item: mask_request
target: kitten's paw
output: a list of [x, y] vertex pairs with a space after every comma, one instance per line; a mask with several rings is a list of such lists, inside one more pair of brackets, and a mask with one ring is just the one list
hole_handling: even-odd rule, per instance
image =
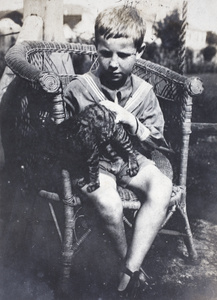
[[86, 184], [86, 182], [84, 178], [80, 178], [77, 182], [77, 186], [80, 188], [84, 187]]
[[88, 184], [87, 191], [90, 193], [94, 191], [98, 188], [99, 188], [100, 185], [98, 181], [93, 183]]
[[132, 163], [131, 161], [131, 165], [130, 163], [129, 168], [128, 173], [130, 177], [136, 176], [139, 170], [139, 167], [137, 161], [136, 161]]

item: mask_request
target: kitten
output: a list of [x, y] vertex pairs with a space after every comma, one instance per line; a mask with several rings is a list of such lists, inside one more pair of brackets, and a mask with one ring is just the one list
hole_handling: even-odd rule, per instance
[[[55, 136], [55, 141], [58, 147], [57, 151], [62, 158], [66, 160], [68, 164], [78, 161], [78, 156], [88, 164], [89, 180], [87, 188], [87, 192], [92, 192], [100, 186], [99, 179], [99, 160], [102, 149], [110, 155], [110, 159], [114, 161], [118, 159], [118, 155], [128, 157], [129, 175], [134, 177], [138, 172], [138, 165], [136, 155], [133, 149], [129, 136], [121, 123], [115, 123], [115, 113], [109, 110], [102, 105], [96, 103], [88, 106], [79, 114], [62, 122], [61, 124], [57, 125]], [[79, 187], [82, 187], [87, 183], [84, 177], [78, 179], [78, 183]]]

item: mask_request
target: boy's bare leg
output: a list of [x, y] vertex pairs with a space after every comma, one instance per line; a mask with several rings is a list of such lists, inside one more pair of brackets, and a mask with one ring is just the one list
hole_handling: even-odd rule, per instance
[[[129, 187], [135, 190], [142, 192], [145, 196], [145, 201], [142, 205], [136, 216], [134, 232], [131, 245], [129, 246], [125, 261], [128, 268], [133, 272], [139, 270], [145, 257], [151, 246], [156, 236], [165, 217], [172, 190], [172, 182], [153, 165], [149, 165], [140, 171], [131, 181]], [[129, 275], [122, 274], [120, 283], [118, 289], [121, 291], [125, 289], [130, 279]]]
[[127, 245], [125, 232], [123, 220], [123, 207], [122, 202], [119, 195], [117, 191], [116, 181], [110, 176], [100, 172], [99, 177], [100, 183], [100, 187], [96, 190], [90, 193], [86, 192], [86, 186], [82, 188], [82, 192], [87, 196], [88, 200], [92, 202], [102, 220], [102, 224], [107, 232], [111, 237], [114, 243], [115, 248], [116, 248], [121, 259], [125, 258], [127, 250]]

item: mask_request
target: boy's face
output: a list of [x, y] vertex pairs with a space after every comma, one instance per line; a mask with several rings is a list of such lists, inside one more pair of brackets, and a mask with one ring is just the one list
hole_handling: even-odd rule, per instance
[[137, 57], [137, 51], [131, 38], [113, 38], [105, 39], [101, 36], [98, 41], [97, 49], [98, 53], [98, 59], [100, 66], [100, 73], [105, 79], [111, 83], [115, 83], [116, 86], [118, 83], [123, 84], [127, 78], [131, 73]]

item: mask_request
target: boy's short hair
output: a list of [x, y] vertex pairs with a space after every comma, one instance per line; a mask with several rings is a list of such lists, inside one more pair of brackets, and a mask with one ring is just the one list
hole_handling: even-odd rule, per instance
[[132, 38], [136, 49], [139, 51], [142, 45], [144, 39], [146, 28], [144, 23], [136, 8], [131, 6], [122, 6], [120, 7], [116, 7], [108, 8], [101, 12], [97, 17], [95, 23], [95, 42], [96, 46], [98, 45], [99, 37], [103, 37], [104, 39], [125, 37], [126, 38]]

